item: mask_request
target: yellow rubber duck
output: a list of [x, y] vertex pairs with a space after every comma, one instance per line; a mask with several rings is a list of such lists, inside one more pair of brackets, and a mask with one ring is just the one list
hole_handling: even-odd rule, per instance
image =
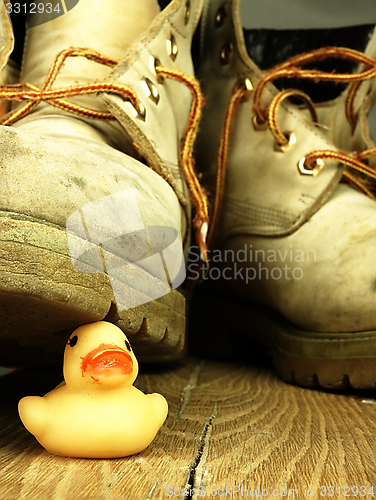
[[162, 395], [155, 393], [146, 395], [132, 385], [138, 375], [138, 363], [127, 338], [119, 328], [108, 322], [100, 321], [87, 325], [81, 326], [72, 333], [66, 345], [64, 357], [64, 375], [65, 381], [43, 397], [29, 396], [22, 399], [19, 403], [19, 412], [21, 420], [29, 432], [33, 434], [42, 446], [51, 453], [64, 456], [87, 458], [109, 458], [122, 457], [138, 453], [149, 445], [165, 420], [168, 412], [167, 402]]

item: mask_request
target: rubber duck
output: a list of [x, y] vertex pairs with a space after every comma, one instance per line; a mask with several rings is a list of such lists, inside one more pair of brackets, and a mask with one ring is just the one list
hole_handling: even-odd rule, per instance
[[26, 429], [32, 434], [46, 450], [53, 454], [71, 457], [92, 458], [117, 458], [135, 454], [145, 449], [151, 442], [167, 417], [168, 409], [167, 401], [162, 395], [155, 393], [146, 395], [132, 385], [138, 374], [138, 363], [127, 338], [117, 326], [104, 321], [100, 321], [77, 328], [68, 339], [64, 354], [64, 382], [43, 397], [29, 396], [22, 399], [19, 403], [19, 415]]

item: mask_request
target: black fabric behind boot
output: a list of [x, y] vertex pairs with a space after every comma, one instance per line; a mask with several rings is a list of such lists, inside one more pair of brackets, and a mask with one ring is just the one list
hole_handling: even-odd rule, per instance
[[169, 4], [171, 0], [158, 0], [159, 5], [162, 10]]

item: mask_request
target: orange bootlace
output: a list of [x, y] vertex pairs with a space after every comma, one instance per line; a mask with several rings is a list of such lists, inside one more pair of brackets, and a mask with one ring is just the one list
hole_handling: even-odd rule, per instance
[[[284, 100], [292, 96], [297, 97], [303, 101], [309, 110], [312, 120], [317, 123], [318, 119], [314, 104], [308, 95], [298, 89], [290, 89], [281, 91], [272, 99], [267, 108], [262, 106], [261, 100], [266, 84], [280, 78], [297, 78], [318, 81], [327, 81], [343, 83], [350, 83], [345, 103], [347, 119], [354, 129], [356, 122], [354, 107], [354, 101], [356, 93], [361, 83], [376, 76], [376, 60], [352, 49], [337, 47], [329, 47], [295, 56], [265, 72], [253, 91], [254, 104], [253, 109], [254, 115], [253, 120], [256, 128], [269, 128], [275, 139], [277, 145], [281, 151], [290, 144], [291, 138], [282, 132], [279, 126], [277, 117], [279, 108]], [[321, 150], [310, 152], [299, 163], [301, 172], [310, 175], [317, 175], [324, 166], [324, 159], [335, 160], [356, 171], [357, 175], [345, 167], [343, 177], [352, 183], [372, 199], [376, 201], [376, 196], [372, 191], [368, 181], [360, 176], [376, 180], [376, 170], [363, 162], [376, 153], [376, 147], [359, 153], [348, 154], [339, 151]], [[235, 87], [226, 112], [218, 155], [218, 167], [214, 194], [208, 245], [212, 242], [218, 223], [220, 206], [223, 196], [229, 145], [234, 120], [238, 107], [249, 91], [243, 84]], [[325, 59], [331, 57], [349, 59], [365, 66], [363, 70], [356, 74], [338, 73], [332, 73], [311, 69], [302, 69], [304, 65]]]
[[[351, 49], [339, 47], [328, 47], [295, 56], [278, 65], [266, 72], [255, 88], [254, 101], [254, 112], [259, 123], [265, 122], [265, 111], [261, 104], [261, 97], [266, 84], [279, 78], [294, 78], [341, 83], [352, 83], [349, 87], [346, 102], [346, 116], [350, 125], [355, 126], [356, 122], [354, 107], [354, 101], [357, 89], [364, 80], [371, 79], [376, 76], [376, 60], [360, 52]], [[307, 69], [302, 68], [304, 65], [323, 60], [328, 58], [338, 58], [347, 59], [364, 65], [368, 68], [358, 73], [328, 73], [323, 71]], [[278, 138], [283, 142], [282, 135]], [[310, 100], [309, 96], [304, 96]], [[298, 93], [304, 94], [297, 90]]]
[[[96, 94], [100, 92], [107, 92], [119, 95], [125, 100], [129, 101], [137, 112], [142, 109], [142, 105], [133, 89], [128, 86], [114, 82], [98, 82], [55, 90], [50, 89], [67, 57], [84, 57], [89, 60], [111, 67], [116, 66], [120, 61], [105, 57], [95, 51], [84, 48], [69, 48], [58, 53], [44, 82], [40, 89], [28, 83], [24, 83], [0, 87], [0, 99], [15, 101], [29, 101], [19, 109], [5, 115], [0, 121], [0, 125], [11, 125], [29, 113], [42, 101], [47, 102], [51, 105], [77, 115], [102, 120], [113, 120], [117, 119], [109, 112], [92, 109], [66, 101], [65, 98], [86, 94]], [[208, 210], [206, 193], [199, 183], [194, 167], [193, 150], [204, 103], [202, 93], [196, 79], [179, 71], [169, 69], [156, 65], [155, 69], [157, 77], [161, 79], [168, 78], [181, 82], [189, 88], [193, 99], [187, 125], [182, 139], [179, 165], [189, 188], [192, 204], [196, 207], [196, 212], [193, 222], [196, 232], [196, 238], [200, 251], [200, 255], [207, 258], [207, 246], [206, 241], [209, 222]]]
[[216, 180], [212, 205], [211, 216], [211, 221], [208, 236], [208, 247], [210, 248], [212, 243], [219, 218], [223, 195], [224, 191], [227, 160], [231, 131], [236, 113], [241, 102], [244, 100], [247, 90], [244, 86], [240, 85], [235, 88], [235, 89], [226, 111], [222, 134], [218, 154], [218, 159]]

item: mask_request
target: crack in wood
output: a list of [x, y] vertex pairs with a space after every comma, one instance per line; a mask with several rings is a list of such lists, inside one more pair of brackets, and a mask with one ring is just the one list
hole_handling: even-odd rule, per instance
[[186, 384], [181, 392], [180, 397], [174, 417], [174, 424], [180, 419], [186, 408], [190, 400], [193, 391], [197, 385], [198, 381], [198, 377], [201, 370], [206, 361], [202, 360], [196, 364], [191, 373]]
[[206, 463], [209, 451], [211, 436], [212, 435], [213, 423], [217, 414], [217, 404], [214, 403], [213, 409], [210, 415], [204, 424], [203, 429], [199, 438], [198, 445], [193, 462], [190, 464], [188, 471], [188, 478], [184, 489], [188, 491], [188, 493], [184, 500], [187, 500], [195, 497], [197, 498], [196, 492], [198, 491], [199, 486], [202, 486]]

